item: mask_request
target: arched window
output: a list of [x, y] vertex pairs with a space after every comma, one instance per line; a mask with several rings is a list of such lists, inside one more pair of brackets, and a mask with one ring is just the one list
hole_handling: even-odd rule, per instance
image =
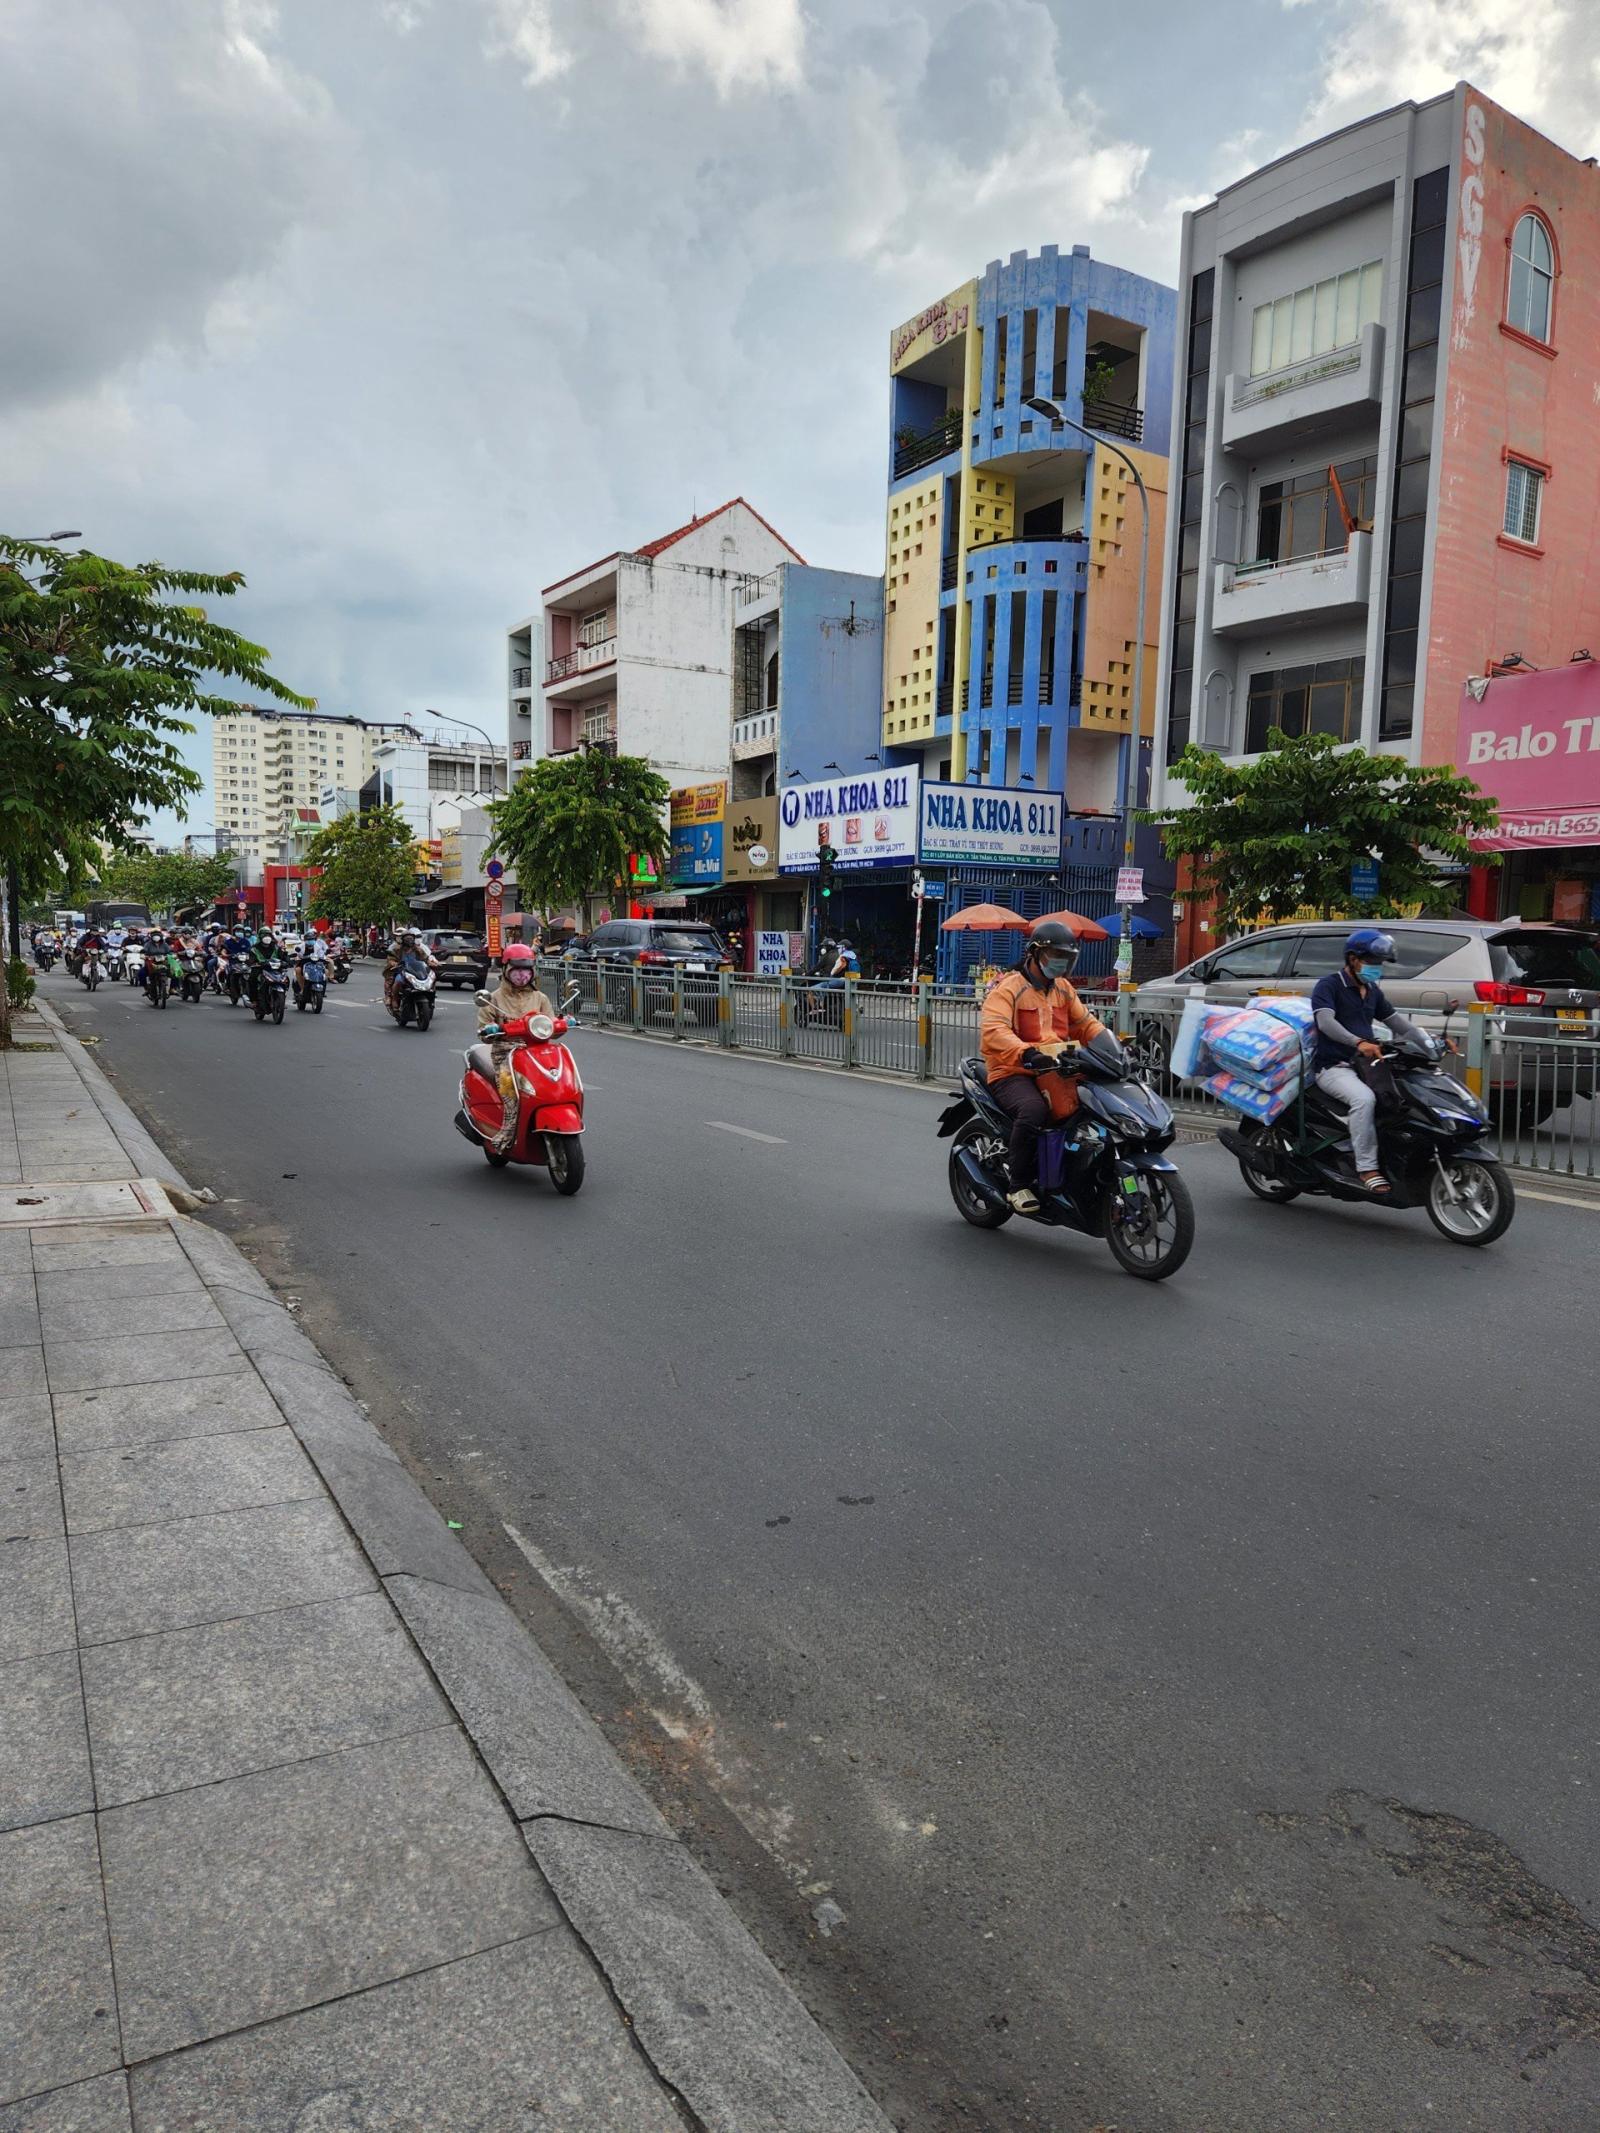
[[1550, 340], [1554, 264], [1554, 254], [1549, 231], [1539, 216], [1529, 211], [1520, 217], [1513, 234], [1506, 323], [1542, 343]]

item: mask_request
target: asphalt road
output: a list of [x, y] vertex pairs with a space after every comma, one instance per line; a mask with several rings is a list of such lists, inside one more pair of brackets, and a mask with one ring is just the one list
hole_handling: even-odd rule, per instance
[[1186, 1270], [1157, 1289], [1122, 1276], [1103, 1246], [1022, 1227], [981, 1235], [955, 1216], [933, 1127], [939, 1093], [584, 1031], [574, 1043], [590, 1088], [589, 1182], [565, 1202], [534, 1172], [493, 1173], [450, 1129], [466, 995], [424, 1036], [389, 1025], [364, 968], [321, 1018], [263, 1027], [216, 1001], [156, 1014], [121, 991], [88, 998], [59, 972], [44, 985], [138, 1109], [277, 1282], [659, 1792], [885, 2103], [906, 2127], [1146, 2133], [1594, 2133], [1600, 2113], [1600, 1804], [1593, 1319], [1600, 1209], [1525, 1199], [1509, 1238], [1482, 1255], [1445, 1244], [1419, 1215], [1252, 1201], [1214, 1145], [1179, 1151], [1197, 1200], [1198, 1244]]

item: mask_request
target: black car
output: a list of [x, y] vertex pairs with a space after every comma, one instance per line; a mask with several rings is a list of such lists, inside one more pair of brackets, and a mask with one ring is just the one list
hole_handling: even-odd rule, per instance
[[685, 921], [657, 918], [614, 920], [599, 926], [591, 936], [586, 952], [599, 960], [667, 967], [680, 966], [687, 972], [713, 974], [732, 963], [727, 948], [711, 926]]
[[487, 985], [490, 961], [483, 935], [454, 929], [432, 929], [423, 932], [421, 938], [438, 963], [438, 983], [458, 990], [467, 985], [480, 990]]

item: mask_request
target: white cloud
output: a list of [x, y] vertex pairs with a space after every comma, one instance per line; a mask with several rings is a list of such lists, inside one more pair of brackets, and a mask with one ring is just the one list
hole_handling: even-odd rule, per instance
[[801, 81], [804, 29], [799, 0], [625, 0], [649, 51], [679, 66], [703, 68], [724, 99], [740, 86], [761, 89], [797, 87]]
[[540, 87], [566, 73], [573, 63], [573, 53], [557, 33], [549, 0], [490, 0], [490, 30], [486, 48], [491, 57], [508, 56], [520, 66], [524, 82], [531, 87]]

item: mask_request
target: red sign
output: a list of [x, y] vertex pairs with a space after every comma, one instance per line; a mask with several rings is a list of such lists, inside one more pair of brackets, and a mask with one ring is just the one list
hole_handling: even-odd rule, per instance
[[1456, 768], [1500, 803], [1498, 828], [1472, 840], [1481, 850], [1600, 845], [1600, 663], [1587, 661], [1564, 668], [1504, 676], [1467, 686], [1460, 704]]
[[502, 950], [502, 932], [500, 915], [497, 909], [488, 913], [486, 923], [486, 949], [491, 960], [499, 960]]
[[504, 892], [502, 884], [497, 881], [490, 881], [486, 885], [484, 894], [486, 913], [498, 913], [502, 908]]

